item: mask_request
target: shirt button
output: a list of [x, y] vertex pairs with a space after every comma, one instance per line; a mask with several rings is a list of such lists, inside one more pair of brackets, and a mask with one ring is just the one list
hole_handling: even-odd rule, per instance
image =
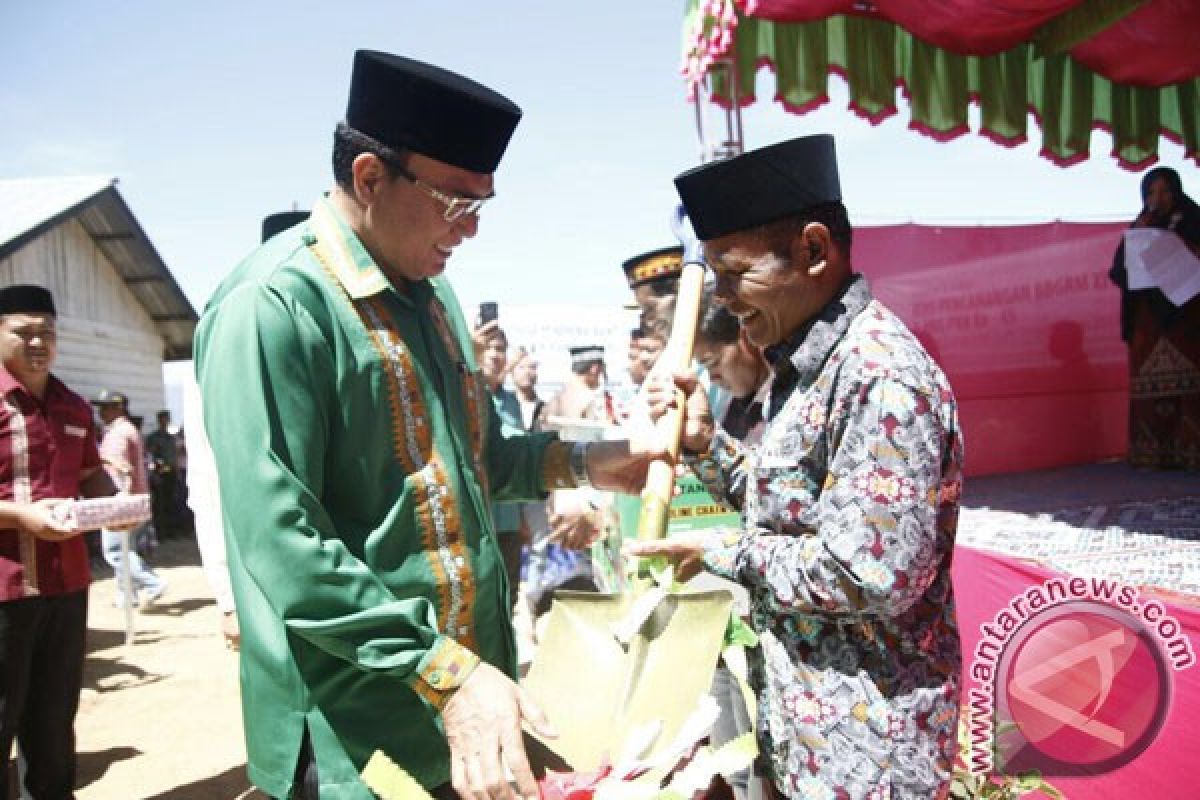
[[455, 557], [455, 563], [457, 567], [461, 568], [465, 566], [465, 558], [461, 555]]
[[461, 636], [465, 636], [468, 632], [467, 626], [460, 626], [458, 629], [458, 634]]

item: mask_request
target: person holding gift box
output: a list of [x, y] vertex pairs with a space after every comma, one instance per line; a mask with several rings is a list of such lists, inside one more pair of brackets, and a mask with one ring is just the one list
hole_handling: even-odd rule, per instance
[[61, 520], [60, 512], [75, 498], [108, 496], [117, 491], [101, 465], [89, 402], [70, 390], [51, 373], [57, 354], [57, 316], [52, 294], [41, 286], [13, 285], [0, 289], [0, 588], [0, 799], [9, 797], [9, 755], [15, 737], [26, 764], [22, 793], [35, 798], [72, 797], [76, 764], [73, 724], [82, 682], [90, 563], [81, 530]]
[[[868, 280], [850, 267], [851, 229], [841, 195], [832, 136], [820, 135], [791, 140], [682, 173], [675, 184], [715, 277], [715, 296], [738, 317], [750, 342], [761, 347], [772, 368], [760, 442], [748, 450], [714, 425], [708, 402], [692, 375], [675, 376], [686, 397], [683, 445], [696, 472], [713, 491], [743, 511], [741, 527], [628, 546], [632, 554], [668, 556], [683, 580], [703, 568], [749, 587], [752, 622], [761, 640], [751, 654], [751, 682], [759, 698], [759, 741], [765, 770], [782, 797], [942, 797], [947, 793], [956, 749], [961, 659], [950, 568], [962, 481], [962, 443], [954, 396], [942, 372], [900, 320], [873, 296]], [[662, 413], [676, 396], [669, 380], [654, 386], [651, 410]]]
[[516, 655], [504, 572], [489, 510], [493, 502], [532, 500], [550, 490], [591, 482], [602, 488], [638, 491], [650, 459], [666, 449], [620, 442], [568, 445], [551, 434], [506, 431], [498, 420], [473, 357], [470, 332], [443, 271], [457, 246], [478, 232], [482, 207], [495, 196], [494, 174], [522, 113], [509, 99], [470, 79], [428, 64], [374, 50], [356, 52], [347, 114], [333, 136], [334, 188], [315, 203], [309, 220], [271, 238], [234, 270], [212, 297], [195, 335], [197, 373], [227, 521], [228, 558], [242, 636], [242, 692], [249, 772], [252, 781], [273, 797], [371, 798], [359, 772], [379, 749], [438, 797], [513, 799], [505, 771], [512, 771], [520, 795], [537, 793], [521, 741], [521, 722], [544, 730], [541, 715], [515, 685]]

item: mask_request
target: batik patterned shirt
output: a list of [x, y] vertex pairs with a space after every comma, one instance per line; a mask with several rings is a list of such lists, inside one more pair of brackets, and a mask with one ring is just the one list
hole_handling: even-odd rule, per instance
[[759, 700], [759, 736], [764, 765], [778, 790], [790, 798], [926, 798], [946, 795], [956, 746], [960, 653], [950, 573], [961, 483], [962, 445], [954, 398], [945, 376], [901, 321], [873, 297], [866, 279], [857, 276], [809, 325], [767, 353], [774, 366], [765, 430], [759, 446], [747, 450], [719, 431], [707, 456], [694, 463], [706, 484], [743, 510], [743, 529], [715, 533], [707, 543], [705, 566], [748, 587], [760, 645], [751, 654], [751, 680]]

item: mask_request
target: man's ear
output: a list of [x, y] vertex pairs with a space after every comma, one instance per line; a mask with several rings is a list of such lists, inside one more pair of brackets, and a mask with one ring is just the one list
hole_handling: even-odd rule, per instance
[[828, 229], [822, 222], [809, 222], [803, 230], [792, 239], [792, 250], [791, 255], [793, 264], [803, 264], [805, 270], [810, 277], [818, 277], [826, 270], [832, 247], [832, 240]]
[[383, 162], [378, 156], [368, 153], [361, 153], [352, 161], [352, 170], [353, 182], [356, 198], [364, 205], [371, 205], [377, 196], [384, 182], [389, 180], [390, 176]]

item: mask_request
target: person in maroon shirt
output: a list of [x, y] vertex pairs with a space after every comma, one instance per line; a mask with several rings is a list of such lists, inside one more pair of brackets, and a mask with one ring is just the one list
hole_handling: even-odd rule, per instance
[[80, 530], [64, 525], [55, 515], [56, 507], [78, 496], [105, 496], [116, 490], [100, 463], [90, 405], [50, 373], [56, 357], [56, 314], [52, 294], [41, 286], [17, 285], [0, 289], [0, 581], [0, 765], [0, 800], [9, 799], [8, 755], [15, 737], [25, 761], [25, 792], [35, 800], [74, 798], [75, 762], [73, 723], [82, 681], [86, 629], [87, 589], [90, 579], [87, 550]]

